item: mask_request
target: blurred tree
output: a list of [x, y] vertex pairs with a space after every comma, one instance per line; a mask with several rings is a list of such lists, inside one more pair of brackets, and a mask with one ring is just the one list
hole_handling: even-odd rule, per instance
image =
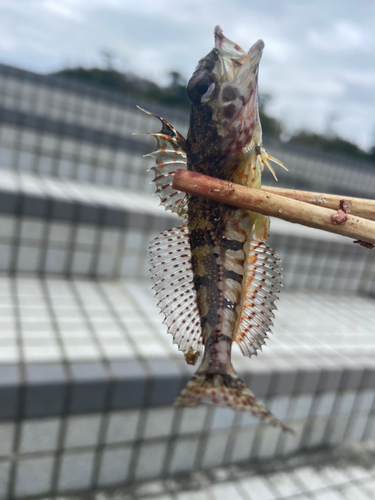
[[[169, 86], [161, 87], [153, 82], [128, 73], [121, 73], [112, 68], [113, 54], [109, 52], [102, 53], [107, 58], [106, 69], [95, 68], [87, 69], [81, 67], [70, 69], [65, 69], [53, 74], [65, 77], [77, 79], [88, 83], [92, 83], [130, 95], [161, 104], [165, 104], [187, 110], [191, 107], [186, 91], [186, 82], [179, 72], [173, 71], [169, 72], [170, 80]], [[375, 163], [375, 140], [371, 151], [367, 153], [354, 144], [331, 134], [328, 137], [305, 131], [301, 131], [290, 138], [289, 143], [303, 146], [312, 149]], [[259, 98], [259, 112], [264, 136], [279, 138], [283, 131], [282, 123], [267, 114], [266, 107], [272, 97], [268, 94], [261, 94]], [[328, 123], [330, 124], [335, 118], [333, 115]]]
[[279, 138], [281, 134], [283, 129], [281, 124], [278, 120], [274, 118], [269, 116], [266, 112], [265, 108], [272, 98], [270, 94], [260, 94], [259, 99], [259, 112], [262, 129], [263, 133], [267, 136], [267, 135], [272, 137]]
[[368, 161], [372, 159], [370, 154], [364, 151], [354, 144], [337, 136], [327, 137], [318, 134], [302, 131], [292, 136], [289, 143], [303, 146], [324, 152], [338, 154], [342, 156], [349, 157], [354, 159]]
[[103, 59], [105, 68], [109, 71], [113, 70], [113, 63], [116, 56], [111, 50], [108, 50], [106, 49], [101, 52], [101, 55]]
[[373, 144], [370, 148], [369, 155], [372, 162], [375, 163], [375, 128], [374, 126], [373, 133]]

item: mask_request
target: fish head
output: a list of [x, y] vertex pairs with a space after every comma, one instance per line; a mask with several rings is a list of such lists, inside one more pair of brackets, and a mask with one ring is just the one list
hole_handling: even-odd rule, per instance
[[201, 59], [188, 83], [187, 91], [191, 104], [190, 126], [188, 140], [194, 170], [204, 171], [210, 161], [210, 157], [221, 158], [242, 152], [251, 145], [255, 132], [261, 132], [258, 109], [258, 69], [264, 46], [264, 41], [258, 40], [247, 53], [237, 45], [224, 36], [222, 31], [218, 25], [215, 29], [215, 46], [207, 56]]

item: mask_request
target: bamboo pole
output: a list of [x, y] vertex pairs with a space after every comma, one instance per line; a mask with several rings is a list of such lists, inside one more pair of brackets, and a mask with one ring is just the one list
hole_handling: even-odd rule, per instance
[[279, 218], [289, 222], [296, 223], [353, 238], [371, 244], [375, 244], [375, 222], [353, 215], [343, 213], [346, 221], [334, 224], [332, 220], [332, 216], [336, 217], [337, 211], [325, 208], [260, 190], [225, 181], [194, 172], [178, 169], [174, 175], [173, 188], [187, 193], [241, 208], [257, 212], [262, 214]]
[[[288, 189], [266, 186], [262, 186], [262, 190], [271, 193], [304, 202], [327, 208], [334, 210], [338, 210], [340, 207], [340, 201], [344, 199], [348, 199], [348, 196], [343, 196], [313, 192]], [[350, 212], [353, 215], [373, 220], [375, 220], [375, 201], [373, 200], [350, 197], [350, 201], [352, 202], [352, 206]]]

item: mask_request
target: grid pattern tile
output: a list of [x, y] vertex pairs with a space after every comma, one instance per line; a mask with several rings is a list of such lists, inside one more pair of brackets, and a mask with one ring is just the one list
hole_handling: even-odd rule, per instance
[[[32, 172], [103, 184], [117, 185], [143, 190], [148, 188], [146, 172], [151, 163], [141, 158], [142, 154], [148, 153], [153, 146], [151, 140], [146, 141], [141, 137], [129, 138], [133, 132], [148, 132], [157, 130], [158, 126], [154, 119], [135, 109], [136, 103], [168, 119], [185, 137], [188, 121], [187, 113], [133, 100], [118, 93], [104, 90], [97, 87], [73, 82], [68, 79], [38, 75], [0, 65], [0, 168], [6, 168], [27, 172]], [[375, 187], [375, 179], [372, 166], [365, 164], [289, 146], [266, 138], [265, 142], [272, 154], [279, 158], [289, 167], [290, 174], [280, 172], [280, 185], [290, 187], [355, 196], [372, 197]], [[266, 172], [264, 182], [273, 184], [272, 176]]]
[[[128, 280], [117, 282], [95, 282], [82, 280], [44, 279], [21, 277], [12, 278], [3, 276], [0, 280], [1, 363], [8, 363], [36, 363], [86, 361], [101, 361], [119, 359], [159, 359], [179, 357], [179, 353], [167, 335], [149, 283]], [[276, 319], [275, 333], [269, 341], [269, 346], [256, 361], [266, 365], [275, 358], [287, 359], [304, 358], [316, 363], [325, 357], [342, 362], [344, 358], [359, 359], [374, 356], [373, 326], [375, 321], [375, 305], [372, 299], [342, 294], [332, 298], [331, 294], [303, 291], [298, 293], [283, 291]], [[242, 360], [239, 350], [234, 349], [234, 357]]]
[[[74, 500], [81, 500], [80, 494], [92, 487], [97, 491], [88, 497], [86, 493], [82, 498], [106, 500], [138, 500], [170, 498], [174, 500], [217, 499], [264, 500], [369, 500], [373, 498], [375, 479], [375, 466], [373, 448], [365, 444], [357, 445], [346, 445], [330, 451], [319, 451], [298, 454], [298, 458], [286, 457], [230, 466], [211, 467], [205, 471], [192, 467], [196, 453], [195, 439], [192, 435], [189, 441], [176, 443], [170, 457], [170, 464], [179, 474], [171, 478], [169, 469], [163, 471], [161, 459], [168, 455], [170, 450], [167, 444], [162, 442], [141, 443], [135, 446], [120, 443], [115, 447], [109, 447], [102, 443], [97, 446], [95, 455], [87, 449], [64, 450], [58, 455], [40, 454], [20, 456], [15, 468], [0, 460], [1, 498], [20, 498], [50, 495], [75, 493]], [[135, 473], [141, 479], [135, 485], [124, 487]], [[159, 477], [167, 474], [169, 479]]]
[[[124, 498], [197, 499], [203, 498], [276, 499], [317, 499], [366, 498], [375, 488], [373, 473], [352, 465], [346, 475], [336, 465], [319, 470], [308, 462], [294, 470], [263, 471], [253, 475], [241, 468], [224, 470], [231, 463], [290, 456], [302, 450], [375, 439], [375, 372], [373, 335], [375, 264], [374, 255], [336, 236], [274, 222], [270, 243], [282, 257], [286, 287], [277, 314], [275, 332], [263, 353], [253, 360], [244, 359], [235, 346], [233, 353], [234, 364], [250, 388], [296, 431], [293, 436], [265, 426], [250, 416], [210, 407], [187, 409], [171, 407], [175, 397], [193, 373], [167, 335], [148, 282], [138, 280], [148, 276], [146, 246], [155, 235], [180, 223], [163, 211], [149, 195], [150, 163], [140, 157], [151, 149], [151, 140], [129, 136], [132, 131], [156, 131], [155, 120], [134, 109], [134, 102], [117, 94], [58, 78], [41, 76], [0, 65], [0, 270], [9, 274], [0, 278], [0, 499], [56, 495], [173, 476], [220, 466], [211, 475], [199, 472], [191, 482], [201, 488], [178, 488], [178, 483], [154, 481], [124, 493]], [[313, 158], [308, 152], [273, 142], [269, 150], [287, 164], [294, 175], [281, 176], [281, 185], [353, 195], [373, 196], [375, 177], [366, 164], [356, 165], [320, 154]], [[151, 108], [168, 119], [184, 134], [188, 117], [183, 112]], [[354, 295], [357, 291], [367, 294], [367, 298]]]

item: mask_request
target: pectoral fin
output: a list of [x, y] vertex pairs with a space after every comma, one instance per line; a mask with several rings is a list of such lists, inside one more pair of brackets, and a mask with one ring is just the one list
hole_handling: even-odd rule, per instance
[[154, 288], [159, 306], [165, 318], [164, 323], [168, 326], [168, 331], [173, 337], [173, 343], [177, 344], [179, 349], [184, 352], [186, 361], [190, 364], [194, 364], [203, 349], [201, 329], [196, 293], [194, 286], [191, 262], [191, 253], [188, 228], [184, 225], [164, 232], [152, 241], [148, 250]]
[[235, 342], [238, 343], [243, 354], [250, 357], [258, 351], [264, 345], [273, 324], [271, 319], [274, 318], [273, 310], [277, 309], [274, 303], [278, 298], [278, 295], [282, 286], [282, 269], [280, 260], [275, 251], [264, 243], [252, 242], [250, 248], [248, 259], [247, 271], [245, 277], [246, 294], [243, 302], [240, 316], [237, 323], [238, 326], [236, 331]]

